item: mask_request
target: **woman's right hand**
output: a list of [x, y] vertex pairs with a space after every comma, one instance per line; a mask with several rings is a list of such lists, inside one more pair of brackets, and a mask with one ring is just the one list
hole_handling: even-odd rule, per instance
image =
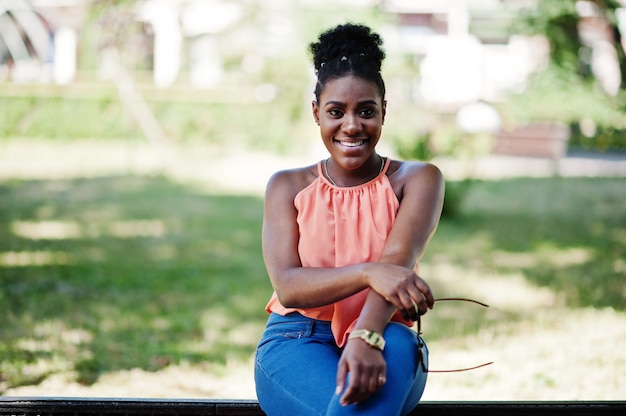
[[414, 270], [404, 267], [391, 264], [381, 263], [369, 263], [367, 271], [369, 286], [386, 300], [395, 306], [401, 314], [404, 319], [415, 321], [433, 307], [434, 303], [434, 297], [430, 288], [426, 282], [416, 274]]
[[336, 382], [337, 383], [336, 394], [341, 395], [340, 402], [343, 406], [359, 403], [367, 399], [382, 388], [386, 382], [387, 368], [382, 352], [369, 346], [360, 339], [352, 339], [347, 341], [338, 363], [337, 377]]

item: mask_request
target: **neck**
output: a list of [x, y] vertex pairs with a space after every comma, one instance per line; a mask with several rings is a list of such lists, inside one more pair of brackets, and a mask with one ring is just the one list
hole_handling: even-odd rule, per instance
[[348, 187], [357, 186], [370, 181], [377, 177], [384, 170], [385, 159], [381, 156], [375, 153], [367, 162], [357, 169], [353, 170], [347, 170], [343, 169], [336, 164], [332, 158], [324, 160], [323, 165], [324, 173], [327, 179], [334, 185], [340, 187]]

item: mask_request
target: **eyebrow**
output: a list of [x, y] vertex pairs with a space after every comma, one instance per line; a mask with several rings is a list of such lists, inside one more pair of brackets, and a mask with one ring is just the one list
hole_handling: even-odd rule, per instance
[[[337, 106], [346, 107], [345, 103], [339, 101], [335, 101], [331, 100], [324, 103], [324, 107], [331, 105]], [[360, 103], [359, 101], [358, 106], [371, 105], [378, 106], [378, 105], [377, 101], [373, 100], [366, 100], [361, 102]]]

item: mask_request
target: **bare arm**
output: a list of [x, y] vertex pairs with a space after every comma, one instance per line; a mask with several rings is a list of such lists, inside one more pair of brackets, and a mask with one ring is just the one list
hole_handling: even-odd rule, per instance
[[[400, 168], [396, 173], [399, 177], [393, 181], [402, 184], [401, 191], [402, 199], [396, 220], [384, 247], [380, 263], [403, 268], [407, 274], [390, 274], [382, 279], [370, 279], [370, 285], [373, 289], [369, 293], [356, 325], [355, 329], [369, 329], [382, 334], [395, 310], [399, 309], [406, 319], [415, 319], [434, 305], [434, 299], [429, 287], [420, 277], [410, 271], [423, 254], [429, 241], [437, 227], [443, 203], [444, 183], [441, 173], [434, 165], [423, 165], [404, 165], [407, 169], [403, 173]], [[382, 387], [381, 380], [386, 380], [386, 363], [380, 351], [374, 350], [358, 339], [348, 341], [338, 365], [337, 380], [337, 393], [343, 391], [346, 383], [346, 376], [350, 374], [348, 385], [340, 400], [343, 405], [361, 402]]]
[[[379, 262], [404, 267], [412, 270], [424, 253], [429, 242], [437, 227], [443, 206], [444, 186], [443, 176], [436, 166], [429, 164], [414, 164], [404, 166], [405, 172], [399, 171], [395, 173], [400, 176], [399, 181], [403, 183], [401, 204], [396, 220], [387, 240]], [[357, 326], [382, 331], [398, 305], [400, 310], [405, 318], [415, 320], [417, 317], [416, 304], [420, 314], [425, 313], [428, 308], [432, 308], [434, 300], [427, 284], [417, 276], [400, 281], [392, 282], [393, 276], [385, 276], [385, 278], [370, 281], [370, 286], [374, 289], [370, 294], [361, 315]]]
[[299, 233], [296, 218], [297, 213], [294, 204], [294, 199], [297, 193], [311, 182], [305, 170], [279, 172], [270, 179], [266, 190], [262, 238], [263, 252], [265, 262], [270, 279], [280, 301], [286, 307], [308, 308], [326, 305], [341, 300], [368, 287], [368, 279], [366, 273], [366, 265], [360, 264], [339, 268], [303, 268], [298, 252]]

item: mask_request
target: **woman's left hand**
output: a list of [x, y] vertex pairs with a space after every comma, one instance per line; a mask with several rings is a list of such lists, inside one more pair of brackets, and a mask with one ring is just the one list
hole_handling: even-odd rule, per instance
[[[367, 399], [373, 394], [382, 388], [386, 382], [386, 363], [381, 351], [371, 347], [359, 339], [352, 339], [347, 342], [338, 364], [337, 379], [337, 387], [336, 394], [343, 393], [340, 399], [340, 403], [344, 406], [361, 402]], [[347, 381], [347, 388], [345, 385]]]

